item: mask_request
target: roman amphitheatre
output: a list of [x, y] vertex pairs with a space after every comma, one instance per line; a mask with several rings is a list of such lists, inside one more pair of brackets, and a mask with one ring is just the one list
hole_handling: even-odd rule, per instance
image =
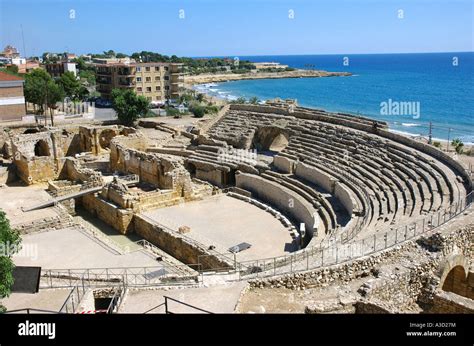
[[22, 235], [24, 251], [14, 256], [15, 265], [41, 267], [39, 293], [15, 293], [1, 302], [10, 310], [29, 308], [41, 310], [81, 313], [107, 310], [116, 313], [153, 313], [176, 312], [250, 313], [277, 312], [310, 313], [446, 313], [474, 311], [474, 282], [473, 259], [474, 231], [472, 177], [464, 162], [430, 145], [389, 131], [387, 124], [364, 117], [304, 108], [281, 100], [260, 105], [240, 104], [225, 105], [215, 117], [200, 119], [143, 119], [133, 128], [105, 122], [65, 123], [52, 128], [18, 125], [0, 128], [0, 147], [4, 158], [0, 172], [2, 181], [0, 207]]

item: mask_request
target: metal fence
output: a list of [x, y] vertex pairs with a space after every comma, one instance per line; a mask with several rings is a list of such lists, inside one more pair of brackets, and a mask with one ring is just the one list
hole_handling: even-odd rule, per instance
[[[75, 269], [49, 269], [41, 272], [40, 288], [66, 288], [79, 286], [84, 287], [105, 287], [120, 284], [127, 286], [138, 286], [171, 285], [175, 284], [184, 285], [189, 285], [198, 283], [200, 279], [198, 273], [187, 276], [168, 272], [164, 266], [156, 267], [137, 267], [115, 268], [97, 268]], [[183, 270], [190, 268], [186, 265], [183, 265]]]
[[161, 308], [163, 308], [165, 314], [173, 314], [180, 313], [175, 311], [175, 312], [171, 311], [170, 306], [170, 302], [173, 302], [179, 304], [179, 305], [190, 309], [184, 313], [196, 312], [201, 313], [213, 314], [213, 312], [199, 308], [190, 304], [181, 301], [167, 296], [163, 296], [164, 298], [164, 302], [144, 312], [144, 314], [146, 314]]
[[[320, 245], [307, 248], [288, 255], [263, 259], [237, 262], [233, 253], [229, 256], [219, 253], [217, 254], [233, 261], [233, 266], [223, 266], [211, 270], [217, 272], [235, 273], [238, 280], [245, 280], [257, 277], [265, 277], [304, 271], [342, 263], [369, 255], [387, 249], [411, 239], [442, 225], [466, 210], [474, 202], [474, 191], [447, 208], [415, 222], [382, 232], [378, 232], [364, 238], [353, 240], [349, 242], [337, 235]], [[164, 266], [152, 267], [110, 268], [68, 269], [47, 270], [42, 273], [40, 288], [60, 288], [75, 287], [64, 307], [65, 311], [70, 311], [75, 308], [75, 304], [79, 301], [85, 287], [109, 287], [115, 285], [138, 287], [166, 285], [166, 286], [179, 285], [197, 285], [203, 282], [203, 276], [199, 275], [210, 270], [204, 270], [200, 264], [168, 267]], [[195, 270], [194, 274], [186, 275], [191, 266]]]
[[289, 255], [250, 261], [243, 261], [238, 264], [239, 279], [248, 279], [256, 277], [265, 277], [291, 273], [324, 267], [341, 263], [366, 256], [387, 249], [411, 239], [442, 225], [466, 210], [473, 203], [474, 197], [474, 192], [470, 192], [466, 197], [451, 205], [450, 207], [424, 218], [406, 225], [383, 232], [379, 232], [367, 237], [349, 242], [343, 242], [343, 239], [334, 238], [332, 243], [326, 244], [319, 246], [307, 248]]
[[89, 288], [83, 281], [82, 284], [74, 286], [70, 293], [63, 304], [59, 311], [59, 313], [74, 313], [76, 310], [79, 304], [86, 292]]

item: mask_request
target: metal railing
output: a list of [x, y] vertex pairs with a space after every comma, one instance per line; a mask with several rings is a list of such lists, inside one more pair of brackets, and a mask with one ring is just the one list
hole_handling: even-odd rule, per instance
[[169, 307], [170, 305], [168, 301], [169, 300], [190, 308], [197, 311], [209, 314], [213, 314], [214, 313], [197, 307], [192, 305], [173, 298], [167, 296], [163, 296], [164, 298], [164, 302], [148, 310], [143, 313], [144, 314], [150, 313], [152, 311], [162, 307], [164, 308], [164, 313], [167, 314], [176, 314], [176, 312], [172, 312]]
[[[199, 264], [177, 264], [181, 262], [176, 259], [145, 239], [142, 239], [134, 243], [140, 246], [151, 254], [158, 256], [163, 257], [162, 266], [170, 273], [185, 275], [197, 275], [199, 268]], [[172, 263], [176, 261], [178, 263]]]
[[470, 192], [467, 196], [443, 210], [428, 216], [415, 222], [383, 232], [379, 232], [367, 237], [349, 242], [343, 242], [343, 239], [334, 239], [333, 245], [321, 245], [304, 249], [289, 255], [249, 261], [240, 261], [238, 271], [240, 280], [258, 277], [265, 277], [293, 273], [338, 264], [373, 254], [380, 251], [388, 249], [436, 228], [444, 224], [467, 209], [474, 202], [474, 192]]
[[73, 288], [63, 304], [59, 311], [59, 313], [74, 313], [79, 305], [82, 299], [89, 287], [82, 282], [82, 284], [79, 284], [73, 287]]
[[57, 311], [47, 310], [32, 308], [21, 308], [23, 309], [8, 310], [4, 312], [1, 313], [6, 314], [12, 314], [17, 313], [22, 314], [41, 313], [45, 313], [54, 314], [63, 313]]
[[122, 284], [126, 286], [141, 287], [139, 286], [178, 285], [194, 285], [199, 282], [200, 278], [198, 274], [192, 275], [178, 275], [168, 272], [164, 266], [157, 267], [136, 267], [114, 268], [97, 268], [75, 269], [49, 269], [41, 272], [40, 288], [66, 288], [79, 286], [84, 287], [105, 287], [118, 284]]

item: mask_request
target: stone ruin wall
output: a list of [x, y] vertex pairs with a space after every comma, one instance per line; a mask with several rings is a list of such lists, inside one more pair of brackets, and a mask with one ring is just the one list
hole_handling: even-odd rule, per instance
[[189, 264], [196, 264], [200, 263], [202, 267], [199, 269], [214, 269], [219, 268], [223, 269], [232, 267], [234, 263], [230, 260], [216, 255], [197, 243], [191, 242], [188, 238], [184, 237], [178, 233], [161, 227], [147, 220], [148, 219], [139, 215], [135, 215], [133, 222], [134, 232], [182, 262]]
[[127, 136], [137, 132], [137, 130], [133, 128], [120, 126], [116, 125], [111, 125], [107, 126], [79, 126], [79, 132], [81, 140], [81, 152], [90, 152], [95, 155], [98, 155], [102, 153], [107, 151], [110, 147], [111, 142], [114, 137], [121, 135]]
[[[72, 141], [74, 136], [64, 135], [60, 130], [50, 131], [31, 134], [18, 135], [12, 139], [13, 161], [16, 167], [16, 171], [19, 178], [26, 184], [33, 184], [39, 182], [45, 182], [52, 179], [56, 179], [63, 167], [64, 161], [60, 159], [65, 156]], [[35, 146], [41, 145], [44, 151], [48, 151], [42, 156], [35, 156]]]
[[[181, 159], [155, 153], [149, 153], [142, 151], [146, 146], [145, 139], [140, 137], [131, 137], [126, 139], [119, 137], [111, 141], [110, 164], [112, 171], [118, 171], [131, 174], [137, 174], [141, 181], [152, 184], [162, 189], [167, 189], [176, 191], [180, 191], [181, 195], [186, 199], [192, 199], [193, 197], [190, 174], [184, 167]], [[132, 149], [127, 145], [133, 144]]]

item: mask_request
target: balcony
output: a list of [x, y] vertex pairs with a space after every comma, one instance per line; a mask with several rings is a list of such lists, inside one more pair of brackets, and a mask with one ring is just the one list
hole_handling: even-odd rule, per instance
[[102, 75], [109, 76], [113, 73], [109, 70], [97, 70], [96, 73], [98, 75]]
[[133, 71], [129, 70], [130, 69], [126, 69], [124, 70], [120, 70], [118, 71], [118, 75], [122, 76], [133, 77], [134, 75]]
[[111, 79], [103, 78], [104, 77], [100, 78], [100, 77], [96, 79], [97, 84], [102, 84], [111, 85], [112, 83]]
[[112, 88], [107, 86], [102, 85], [98, 85], [96, 89], [99, 92], [103, 94], [107, 94], [111, 92]]
[[174, 84], [180, 84], [184, 83], [184, 76], [180, 74], [172, 74], [171, 77], [171, 83]]
[[135, 85], [135, 83], [130, 81], [119, 81], [118, 85], [119, 84], [122, 87], [128, 87], [133, 88]]

